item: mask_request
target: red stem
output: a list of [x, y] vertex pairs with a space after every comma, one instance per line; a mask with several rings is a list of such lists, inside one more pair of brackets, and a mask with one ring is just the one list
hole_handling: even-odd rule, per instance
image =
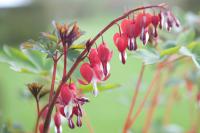
[[127, 128], [127, 126], [131, 118], [131, 115], [133, 111], [135, 104], [138, 94], [140, 86], [141, 86], [141, 82], [144, 74], [143, 74], [145, 69], [145, 65], [143, 63], [139, 74], [138, 80], [136, 85], [136, 89], [135, 87], [133, 94], [134, 92], [132, 99], [132, 100], [128, 114], [124, 125], [123, 132], [125, 132]]
[[63, 50], [64, 62], [63, 73], [63, 77], [65, 77], [67, 73], [67, 45], [65, 44], [63, 44]]
[[54, 105], [59, 94], [61, 89], [61, 86], [67, 81], [79, 64], [86, 56], [85, 56], [93, 45], [94, 45], [97, 39], [102, 36], [102, 34], [106, 32], [109, 29], [116, 23], [121, 20], [125, 18], [130, 14], [137, 11], [150, 8], [152, 8], [167, 9], [163, 6], [165, 5], [155, 5], [151, 6], [153, 5], [150, 6], [140, 7], [129, 11], [123, 15], [117, 18], [111, 22], [104, 28], [91, 40], [86, 49], [84, 49], [80, 55], [78, 57], [67, 74], [67, 75], [63, 77], [60, 84], [59, 85], [55, 95], [53, 98], [53, 99], [50, 104], [46, 119], [44, 125], [44, 133], [47, 133], [48, 131], [49, 126], [51, 118], [50, 119], [51, 115], [52, 111], [53, 111]]
[[[149, 129], [152, 119], [153, 115], [155, 111], [158, 100], [158, 97], [160, 93], [162, 88], [161, 85], [161, 80], [158, 80], [158, 82], [157, 87], [153, 96], [151, 106], [147, 112], [148, 112], [144, 127], [142, 131], [142, 133], [146, 133], [150, 130]], [[159, 78], [157, 79], [160, 79], [160, 75]]]
[[156, 72], [153, 79], [152, 79], [151, 83], [148, 88], [145, 95], [143, 100], [136, 112], [132, 119], [130, 121], [127, 126], [127, 129], [123, 132], [126, 133], [127, 133], [127, 131], [134, 123], [137, 117], [138, 117], [142, 110], [145, 104], [147, 99], [150, 94], [150, 93], [152, 90], [159, 77], [161, 69], [160, 71], [160, 67]]
[[45, 105], [39, 113], [38, 113], [35, 127], [35, 133], [37, 133], [38, 129], [39, 120], [43, 112], [48, 106], [47, 104], [46, 107]]
[[[51, 84], [51, 88], [49, 96], [49, 104], [52, 99], [54, 91], [55, 81], [56, 77], [57, 65], [58, 60], [56, 59], [52, 60], [54, 61], [53, 71]], [[57, 59], [57, 56], [56, 57]]]

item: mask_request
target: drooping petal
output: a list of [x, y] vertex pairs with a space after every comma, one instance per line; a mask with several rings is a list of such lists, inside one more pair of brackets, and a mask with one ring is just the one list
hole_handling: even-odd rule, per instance
[[99, 80], [102, 80], [104, 78], [104, 74], [102, 70], [100, 65], [97, 65], [93, 67], [94, 73], [95, 73], [95, 77]]
[[71, 129], [74, 129], [75, 127], [74, 123], [71, 118], [69, 119], [68, 120], [68, 124]]
[[135, 19], [137, 27], [140, 27], [141, 30], [144, 26], [144, 28], [148, 27], [151, 23], [152, 19], [151, 21], [152, 17], [152, 15], [148, 13], [139, 13], [136, 17]]
[[59, 128], [55, 127], [55, 133], [62, 133], [62, 126], [58, 127]]
[[69, 119], [70, 118], [72, 114], [73, 106], [72, 102], [71, 102], [66, 106], [64, 108], [64, 113], [66, 118]]
[[77, 121], [76, 125], [79, 127], [83, 126], [82, 125], [81, 117], [79, 116], [77, 117]]
[[97, 86], [97, 81], [95, 79], [92, 81], [93, 89], [93, 95], [96, 97], [97, 96], [99, 92]]
[[121, 26], [123, 33], [127, 35], [129, 38], [136, 37], [140, 34], [140, 28], [136, 26], [135, 21], [133, 20], [128, 19], [124, 19], [121, 24]]
[[159, 27], [161, 29], [162, 29], [165, 21], [165, 17], [163, 12], [160, 12], [158, 15], [160, 20]]
[[101, 43], [97, 49], [98, 53], [98, 56], [101, 62], [106, 62], [110, 61], [111, 57], [112, 57], [112, 53], [107, 46], [107, 44], [106, 43], [102, 43], [102, 45]]
[[98, 50], [97, 48], [99, 58], [101, 61], [103, 67], [103, 71], [105, 76], [108, 74], [107, 65], [107, 64], [110, 60], [112, 56], [112, 53], [106, 45], [107, 44], [103, 43], [99, 45]]
[[61, 89], [60, 95], [62, 99], [62, 100], [66, 106], [67, 104], [68, 106], [68, 104], [71, 100], [73, 95], [71, 90], [69, 89], [69, 85], [68, 84], [64, 84]]
[[91, 49], [91, 50], [88, 56], [90, 63], [92, 67], [96, 65], [99, 65], [101, 62], [98, 56], [98, 53], [96, 49]]
[[119, 58], [122, 63], [125, 64], [126, 63], [127, 55], [126, 51], [123, 51], [125, 52], [121, 52], [119, 55]]
[[140, 38], [144, 45], [146, 45], [149, 39], [149, 37], [148, 28], [143, 29], [145, 28], [143, 28], [141, 33]]
[[83, 63], [80, 69], [80, 72], [83, 78], [89, 83], [90, 83], [94, 75], [93, 76], [93, 71], [89, 63]]
[[152, 15], [152, 23], [154, 27], [154, 37], [157, 37], [158, 36], [157, 31], [158, 24], [161, 23], [160, 17], [158, 15], [154, 15], [153, 17]]
[[116, 33], [113, 37], [114, 42], [116, 46], [117, 47], [119, 52], [122, 52], [126, 50], [128, 44], [127, 37], [126, 39], [125, 35], [121, 35], [121, 37], [119, 33]]
[[61, 119], [60, 113], [58, 112], [56, 112], [55, 116], [54, 114], [54, 119], [55, 129], [56, 133], [62, 133]]
[[39, 129], [40, 133], [43, 133], [44, 128], [44, 124], [42, 123], [39, 124]]

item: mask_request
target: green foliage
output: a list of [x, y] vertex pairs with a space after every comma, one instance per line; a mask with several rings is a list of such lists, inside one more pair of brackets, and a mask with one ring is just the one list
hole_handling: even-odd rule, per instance
[[198, 69], [200, 69], [200, 46], [198, 42], [198, 45], [194, 45], [192, 49], [186, 48], [188, 47], [181, 47], [180, 50], [179, 50], [182, 55], [187, 56], [191, 58]]
[[187, 29], [187, 30], [180, 33], [176, 40], [176, 44], [181, 45], [187, 45], [193, 41], [194, 41], [195, 37], [195, 31], [192, 27], [191, 29]]
[[156, 50], [157, 49], [151, 48], [147, 48], [149, 49], [140, 49], [135, 52], [134, 51], [134, 56], [136, 56], [136, 57], [141, 59], [142, 60], [144, 64], [148, 65], [150, 64], [154, 64], [162, 61], [164, 58], [161, 58], [159, 54]]
[[[113, 83], [109, 83], [107, 84], [99, 84], [97, 85], [98, 87], [99, 92], [100, 91], [104, 91], [118, 88], [121, 86], [118, 84]], [[93, 88], [92, 85], [80, 85], [79, 88], [80, 88], [82, 92], [86, 93], [87, 92], [92, 92]]]
[[51, 68], [51, 61], [46, 59], [44, 55], [41, 53], [37, 51], [28, 50], [22, 49], [13, 48], [6, 46], [4, 46], [3, 49], [0, 54], [0, 61], [6, 63], [10, 65], [10, 68], [14, 70], [15, 71], [25, 73], [29, 73], [42, 75], [44, 76], [48, 74]]

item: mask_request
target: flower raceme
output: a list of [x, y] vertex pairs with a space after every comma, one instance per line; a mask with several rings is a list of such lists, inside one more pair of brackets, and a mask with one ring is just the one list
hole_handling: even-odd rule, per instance
[[[142, 9], [139, 8], [120, 17], [114, 20], [92, 39], [86, 42], [86, 47], [83, 51], [77, 58], [77, 59], [72, 67], [69, 71], [68, 76], [65, 68], [63, 73], [66, 72], [63, 77], [63, 79], [68, 80], [75, 69], [87, 56], [89, 61], [89, 62], [83, 62], [80, 68], [80, 73], [83, 79], [78, 79], [78, 82], [83, 85], [92, 84], [93, 88], [93, 92], [94, 96], [98, 96], [98, 91], [97, 84], [108, 79], [110, 75], [110, 61], [112, 57], [113, 52], [109, 49], [108, 44], [103, 41], [97, 48], [92, 48], [92, 46], [96, 41], [99, 37], [103, 36], [104, 32], [106, 31], [116, 23], [121, 20], [121, 24], [119, 26], [119, 33], [115, 33], [113, 37], [114, 44], [119, 52], [119, 57], [122, 63], [126, 64], [127, 54], [126, 48], [130, 51], [137, 51], [138, 47], [137, 39], [139, 38], [143, 44], [143, 45], [147, 45], [151, 38], [153, 40], [158, 38], [158, 26], [161, 30], [165, 25], [167, 30], [170, 31], [173, 26], [179, 27], [179, 22], [172, 13], [165, 8], [160, 6], [150, 6], [150, 8], [156, 7], [160, 9], [160, 13], [153, 13], [153, 14], [145, 12], [145, 7]], [[62, 127], [61, 118], [63, 117], [68, 121], [68, 125], [72, 130], [75, 126], [82, 127], [82, 119], [83, 114], [81, 106], [90, 101], [81, 95], [76, 87], [75, 83], [63, 83], [59, 86], [61, 86], [56, 93], [53, 100], [53, 104], [47, 108], [47, 112], [53, 111], [54, 104], [56, 106], [56, 110], [54, 115], [55, 133], [62, 133]], [[64, 69], [65, 67], [67, 58], [67, 54], [66, 50], [72, 45], [74, 41], [80, 37], [82, 33], [81, 32], [78, 26], [75, 22], [70, 29], [70, 25], [66, 24], [62, 25], [58, 23], [55, 23], [56, 33], [57, 31], [58, 44], [62, 43], [63, 47], [64, 63]], [[44, 123], [40, 123], [39, 128], [40, 132], [47, 131], [47, 126], [50, 122], [49, 117], [46, 113], [43, 117], [49, 122], [44, 127]], [[134, 14], [134, 18], [125, 18], [137, 10], [142, 10], [144, 11], [137, 14]], [[74, 124], [74, 117], [77, 117], [76, 124]]]
[[[145, 45], [148, 43], [150, 36], [157, 38], [158, 36], [157, 30], [159, 26], [160, 29], [164, 28], [163, 27], [164, 24], [169, 32], [173, 26], [179, 27], [180, 25], [180, 23], [177, 18], [173, 15], [171, 11], [165, 10], [164, 11], [160, 11], [160, 13], [156, 14], [154, 13], [153, 15], [149, 13], [145, 13], [144, 10], [142, 13], [138, 13], [133, 19], [130, 19], [130, 18], [122, 20], [120, 27], [122, 31], [122, 33], [115, 33], [113, 37], [113, 39], [114, 43], [121, 55], [120, 56], [120, 60], [121, 60], [123, 64], [125, 64], [127, 56], [126, 55], [126, 48], [131, 51], [134, 51], [138, 49], [137, 40], [138, 36], [144, 45]], [[151, 27], [153, 27], [153, 32], [150, 31]]]

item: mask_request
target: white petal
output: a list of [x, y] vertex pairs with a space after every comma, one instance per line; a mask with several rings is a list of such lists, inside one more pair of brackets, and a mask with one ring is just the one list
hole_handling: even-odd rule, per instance
[[107, 63], [107, 72], [109, 75], [110, 71], [110, 63]]
[[145, 45], [146, 45], [149, 39], [149, 35], [147, 31], [145, 35]]
[[67, 119], [69, 119], [69, 117], [70, 117], [72, 113], [73, 105], [71, 101], [70, 101], [68, 105], [64, 107], [64, 112]]
[[55, 133], [62, 133], [62, 126], [59, 127], [59, 129], [57, 129], [56, 125], [54, 129]]
[[97, 81], [95, 80], [92, 81], [93, 89], [93, 95], [96, 97], [97, 96], [99, 92], [98, 93]]

